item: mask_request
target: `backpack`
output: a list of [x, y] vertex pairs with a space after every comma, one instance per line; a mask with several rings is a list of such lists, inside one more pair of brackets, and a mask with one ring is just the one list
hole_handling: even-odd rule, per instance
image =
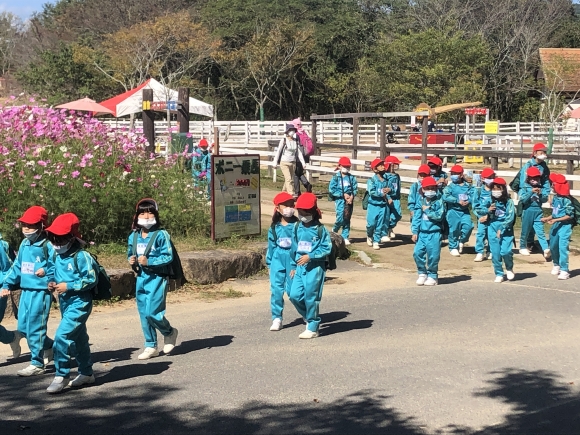
[[363, 210], [367, 210], [368, 209], [369, 197], [370, 196], [368, 191], [365, 190], [362, 201], [362, 208]]
[[[184, 278], [182, 265], [178, 254], [176, 249], [172, 241], [170, 239], [170, 244], [172, 252], [173, 259], [171, 263], [167, 265], [167, 273], [159, 274], [166, 277], [171, 280], [181, 280]], [[152, 248], [155, 241], [160, 230], [154, 231], [149, 241], [143, 254], [146, 258], [148, 256]], [[132, 255], [136, 256], [136, 248], [138, 240], [138, 231], [134, 231], [132, 248], [133, 250]]]
[[[97, 281], [95, 286], [92, 290], [93, 300], [110, 300], [112, 296], [112, 292], [110, 278], [107, 274], [105, 268], [99, 264], [96, 256], [86, 251], [90, 255], [92, 260], [92, 265], [95, 272], [96, 280]], [[73, 254], [73, 260], [76, 270], [79, 270], [78, 262], [77, 258], [79, 253], [84, 250], [80, 249]], [[55, 262], [57, 254], [54, 251], [53, 262]]]
[[520, 189], [520, 181], [522, 168], [517, 173], [514, 179], [509, 183], [509, 187], [515, 192], [518, 193]]
[[580, 224], [580, 201], [578, 201], [575, 197], [571, 196], [567, 197], [570, 199], [574, 208], [573, 226]]
[[[325, 270], [335, 270], [337, 267], [336, 259], [338, 256], [338, 249], [331, 241], [331, 250], [330, 254], [326, 257], [325, 262]], [[294, 228], [294, 235], [295, 243], [298, 244], [298, 230], [299, 222], [296, 222]], [[323, 234], [324, 228], [322, 224], [319, 224], [318, 229], [318, 238], [321, 239]]]
[[313, 154], [313, 144], [311, 139], [308, 135], [303, 129], [301, 133], [297, 132], [297, 138], [298, 136], [300, 142], [304, 149], [304, 152], [305, 156], [309, 156]]

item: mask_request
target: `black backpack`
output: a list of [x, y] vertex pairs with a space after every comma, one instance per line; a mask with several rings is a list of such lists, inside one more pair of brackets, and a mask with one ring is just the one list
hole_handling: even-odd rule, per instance
[[573, 226], [580, 224], [580, 201], [578, 201], [575, 197], [571, 196], [568, 197], [571, 201], [574, 209]]
[[[174, 280], [182, 280], [184, 276], [181, 262], [177, 251], [174, 245], [172, 240], [170, 240], [171, 249], [173, 259], [171, 263], [167, 265], [166, 269], [166, 273], [162, 273], [159, 275], [165, 276], [169, 279]], [[158, 231], [154, 231], [149, 241], [143, 254], [146, 258], [148, 256], [158, 235], [160, 230], [156, 230]], [[136, 248], [138, 240], [138, 231], [134, 231], [132, 249], [132, 255], [136, 257]]]
[[[338, 255], [338, 248], [331, 242], [331, 250], [330, 254], [326, 257], [325, 262], [325, 270], [335, 270], [337, 267], [336, 259]], [[298, 230], [299, 222], [296, 222], [294, 228], [294, 240], [297, 245], [298, 242]], [[323, 224], [318, 224], [318, 238], [321, 239], [323, 234], [324, 228]]]
[[[94, 270], [97, 282], [95, 286], [92, 290], [93, 300], [110, 300], [112, 296], [112, 292], [110, 278], [107, 274], [105, 268], [99, 264], [96, 256], [79, 248], [73, 255], [74, 265], [77, 271], [79, 270], [77, 257], [80, 252], [87, 252], [91, 256], [92, 262], [92, 266]], [[55, 251], [53, 259], [53, 263], [56, 258], [57, 253]]]

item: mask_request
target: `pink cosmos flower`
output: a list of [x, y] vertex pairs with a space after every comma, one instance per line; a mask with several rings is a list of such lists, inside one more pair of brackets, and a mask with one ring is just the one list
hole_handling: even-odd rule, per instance
[[57, 185], [61, 187], [67, 185], [63, 182], [58, 182]]
[[85, 183], [84, 182], [83, 187], [89, 188], [93, 186], [89, 183]]
[[43, 161], [44, 160], [40, 160], [36, 163], [39, 165], [45, 167], [47, 166], [47, 162]]
[[74, 171], [71, 173], [71, 177], [76, 179], [77, 178], [80, 176], [80, 172], [78, 171]]

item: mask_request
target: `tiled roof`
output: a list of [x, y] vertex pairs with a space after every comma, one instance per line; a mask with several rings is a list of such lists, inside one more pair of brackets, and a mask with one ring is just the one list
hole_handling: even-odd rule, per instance
[[580, 49], [562, 48], [540, 48], [539, 51], [541, 63], [541, 70], [539, 73], [538, 78], [544, 79], [548, 72], [556, 73], [563, 81], [562, 91], [569, 92], [576, 92], [580, 90]]

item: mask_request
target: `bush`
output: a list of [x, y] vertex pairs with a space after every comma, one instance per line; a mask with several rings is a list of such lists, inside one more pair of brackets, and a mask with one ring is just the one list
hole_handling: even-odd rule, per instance
[[89, 243], [123, 242], [129, 233], [136, 204], [140, 198], [151, 197], [158, 201], [163, 225], [174, 235], [189, 235], [206, 230], [209, 219], [204, 197], [194, 190], [190, 173], [184, 170], [183, 160], [176, 155], [157, 157], [145, 152], [145, 138], [139, 134], [114, 130], [95, 118], [77, 113], [34, 106], [0, 106], [0, 155], [0, 181], [4, 195], [0, 199], [0, 230], [5, 238], [15, 245], [22, 238], [17, 220], [25, 209], [33, 205], [43, 205], [48, 211], [50, 220], [59, 214], [70, 211], [80, 216], [82, 237]]

